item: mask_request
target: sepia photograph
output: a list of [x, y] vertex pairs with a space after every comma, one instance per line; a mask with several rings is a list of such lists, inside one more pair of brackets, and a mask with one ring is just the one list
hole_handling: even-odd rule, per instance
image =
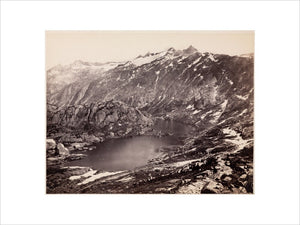
[[254, 194], [254, 31], [152, 31], [45, 31], [46, 72], [46, 138], [45, 142], [46, 160], [46, 194], [234, 194]]
[[0, 54], [1, 111], [0, 134], [0, 224], [231, 224], [299, 224], [299, 101], [299, 1], [126, 1], [1, 1]]

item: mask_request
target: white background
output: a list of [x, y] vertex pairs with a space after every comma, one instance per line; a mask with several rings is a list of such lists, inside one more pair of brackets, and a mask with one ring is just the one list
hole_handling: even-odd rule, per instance
[[[6, 2], [1, 2], [1, 223], [6, 224], [50, 224], [135, 223], [158, 223], [187, 224], [191, 223], [218, 224], [248, 224], [259, 223], [284, 224], [299, 223], [299, 43], [299, 2], [258, 2], [142, 2]], [[45, 30], [62, 30], [194, 30], [256, 30], [255, 75], [255, 195], [63, 195], [45, 195], [45, 73], [44, 69], [45, 59]]]

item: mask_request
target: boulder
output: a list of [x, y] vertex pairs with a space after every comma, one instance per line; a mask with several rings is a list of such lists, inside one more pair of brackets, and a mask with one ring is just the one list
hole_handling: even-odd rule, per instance
[[108, 115], [105, 119], [105, 124], [113, 123], [117, 121], [118, 121], [119, 117], [118, 118], [118, 113], [119, 112], [115, 111], [110, 115]]
[[231, 181], [233, 179], [231, 177], [227, 176], [223, 179], [223, 180], [227, 182]]
[[126, 133], [124, 134], [127, 134], [131, 132], [133, 130], [131, 129], [133, 128], [129, 127], [127, 128], [126, 129]]
[[69, 155], [69, 150], [65, 147], [64, 146], [62, 143], [58, 143], [60, 144], [57, 144], [57, 147], [59, 155]]
[[240, 193], [246, 194], [247, 192], [246, 188], [244, 187], [239, 187]]
[[100, 124], [101, 123], [103, 122], [106, 116], [106, 113], [104, 111], [100, 111], [96, 114], [95, 118], [96, 122]]
[[247, 175], [248, 174], [242, 174], [240, 177], [240, 179], [246, 179]]
[[54, 139], [46, 139], [46, 149], [48, 150], [52, 150], [56, 148], [56, 143]]

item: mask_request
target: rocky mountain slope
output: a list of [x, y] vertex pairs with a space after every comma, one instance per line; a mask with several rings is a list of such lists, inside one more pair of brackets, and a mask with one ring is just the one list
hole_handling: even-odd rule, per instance
[[[253, 193], [253, 128], [254, 94], [253, 83], [254, 61], [253, 54], [234, 56], [206, 53], [201, 53], [191, 46], [183, 50], [177, 50], [173, 48], [157, 53], [148, 53], [126, 62], [93, 63], [77, 61], [70, 65], [55, 67], [47, 71], [47, 137], [52, 138], [68, 146], [74, 142], [89, 142], [91, 136], [101, 139], [153, 133], [152, 127], [157, 119], [174, 120], [195, 126], [194, 134], [185, 138], [185, 144], [181, 147], [161, 149], [161, 156], [151, 162], [146, 166], [134, 172], [126, 172], [118, 174], [109, 174], [100, 180], [96, 179], [80, 185], [74, 181], [84, 181], [84, 176], [80, 176], [76, 179], [66, 179], [67, 187], [72, 186], [72, 192], [87, 192], [162, 193]], [[61, 176], [70, 176], [74, 173], [69, 169], [61, 168], [49, 168], [47, 181], [50, 192], [69, 192], [64, 185], [53, 186], [52, 180], [56, 177], [58, 170]], [[101, 172], [83, 171], [83, 172], [102, 177]], [[127, 188], [115, 188], [120, 184]], [[108, 178], [115, 182], [107, 182]]]
[[[171, 114], [174, 109], [183, 111], [199, 117], [204, 114], [208, 106], [216, 106], [228, 103], [229, 97], [233, 101], [246, 99], [253, 87], [253, 57], [244, 57], [221, 55], [216, 55], [208, 53], [201, 53], [191, 46], [183, 51], [177, 51], [171, 48], [167, 51], [156, 53], [149, 53], [144, 56], [140, 56], [134, 60], [123, 63], [110, 63], [99, 66], [79, 61], [59, 69], [55, 67], [47, 72], [47, 102], [60, 107], [74, 105], [84, 105], [102, 101], [117, 100], [146, 111], [152, 114]], [[61, 79], [66, 77], [70, 77], [70, 79]]]

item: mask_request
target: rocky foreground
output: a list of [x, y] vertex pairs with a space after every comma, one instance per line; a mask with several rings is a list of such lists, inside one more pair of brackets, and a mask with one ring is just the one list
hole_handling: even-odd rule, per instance
[[[191, 46], [183, 50], [170, 49], [157, 53], [149, 53], [126, 62], [92, 63], [77, 61], [70, 65], [64, 66], [59, 65], [47, 71], [47, 193], [244, 193], [253, 193], [253, 126], [254, 98], [253, 75], [253, 55], [233, 56], [202, 53]], [[183, 144], [175, 146], [167, 146], [157, 149], [157, 156], [141, 167], [125, 171], [97, 171], [88, 167], [66, 166], [67, 162], [84, 158], [87, 151], [92, 151], [97, 143], [113, 138], [132, 137], [142, 135], [160, 136], [174, 134], [167, 132], [162, 132], [153, 125], [158, 120], [173, 120], [194, 127], [193, 132], [183, 137]]]
[[[83, 147], [83, 145], [70, 145], [69, 150], [60, 143], [56, 144], [54, 140], [48, 139], [47, 178], [47, 193], [187, 193], [253, 193], [253, 139], [251, 138], [252, 129], [246, 129], [239, 130], [239, 126], [232, 128], [228, 128], [226, 122], [218, 126], [210, 129], [202, 133], [197, 137], [192, 137], [185, 139], [185, 144], [181, 146], [166, 146], [158, 149], [159, 155], [150, 161], [145, 166], [129, 171], [120, 171], [110, 172], [93, 170], [92, 168], [74, 166], [70, 167], [64, 166], [64, 163], [73, 160], [79, 160], [85, 156], [84, 151], [93, 150], [93, 147]], [[83, 154], [73, 153], [73, 150], [80, 150]]]

